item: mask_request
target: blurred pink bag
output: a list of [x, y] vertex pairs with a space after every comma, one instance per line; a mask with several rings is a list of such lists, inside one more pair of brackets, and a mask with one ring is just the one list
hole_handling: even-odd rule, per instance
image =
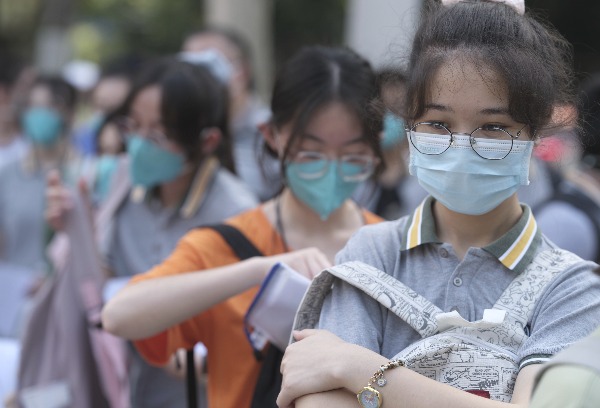
[[102, 330], [100, 326], [100, 314], [102, 306], [102, 287], [107, 278], [103, 272], [88, 212], [80, 196], [76, 194], [72, 211], [68, 214], [65, 233], [57, 235], [49, 250], [57, 269], [35, 296], [33, 309], [26, 325], [23, 339], [18, 379], [18, 401], [22, 408], [53, 408], [66, 407], [89, 408], [125, 408], [129, 406], [129, 395], [125, 342]]

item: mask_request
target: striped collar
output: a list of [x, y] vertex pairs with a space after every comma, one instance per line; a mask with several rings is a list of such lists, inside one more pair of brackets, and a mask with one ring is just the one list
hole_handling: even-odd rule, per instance
[[[533, 258], [541, 240], [541, 232], [530, 209], [527, 205], [522, 205], [523, 213], [517, 224], [496, 241], [483, 248], [499, 260], [507, 268], [517, 273], [521, 273]], [[402, 250], [408, 250], [427, 243], [442, 243], [435, 233], [435, 225], [432, 211], [433, 197], [429, 196], [421, 203], [409, 217], [402, 233]]]

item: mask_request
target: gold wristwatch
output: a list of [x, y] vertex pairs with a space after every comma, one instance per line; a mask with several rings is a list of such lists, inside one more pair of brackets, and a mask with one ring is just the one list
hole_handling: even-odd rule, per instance
[[386, 370], [398, 367], [404, 367], [405, 363], [401, 360], [397, 359], [396, 360], [392, 360], [385, 364], [380, 366], [380, 367], [373, 375], [366, 386], [358, 392], [357, 397], [359, 403], [362, 408], [380, 408], [383, 404], [383, 398], [380, 392], [373, 387], [374, 383], [379, 387], [385, 386], [387, 382], [383, 375]]

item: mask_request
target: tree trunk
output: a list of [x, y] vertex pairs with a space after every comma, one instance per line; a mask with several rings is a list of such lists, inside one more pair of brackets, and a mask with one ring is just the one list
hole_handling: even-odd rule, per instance
[[206, 19], [209, 24], [223, 25], [237, 30], [248, 39], [252, 48], [253, 58], [253, 69], [257, 90], [264, 100], [269, 100], [273, 77], [273, 26], [272, 22], [273, 14], [273, 5], [272, 0], [205, 0]]

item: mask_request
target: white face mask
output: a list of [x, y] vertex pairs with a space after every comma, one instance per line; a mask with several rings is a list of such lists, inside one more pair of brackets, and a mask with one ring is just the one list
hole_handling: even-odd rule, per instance
[[[450, 210], [463, 214], [474, 215], [485, 214], [495, 208], [517, 191], [520, 185], [528, 185], [529, 166], [534, 143], [530, 141], [513, 141], [512, 150], [503, 160], [487, 160], [479, 156], [471, 147], [469, 137], [456, 135], [453, 143], [444, 153], [437, 155], [430, 155], [419, 153], [411, 143], [410, 148], [410, 161], [409, 168], [410, 174], [416, 176], [421, 186], [437, 200]], [[501, 148], [511, 141], [486, 141], [490, 149]], [[428, 143], [435, 144], [436, 140], [429, 140]]]

